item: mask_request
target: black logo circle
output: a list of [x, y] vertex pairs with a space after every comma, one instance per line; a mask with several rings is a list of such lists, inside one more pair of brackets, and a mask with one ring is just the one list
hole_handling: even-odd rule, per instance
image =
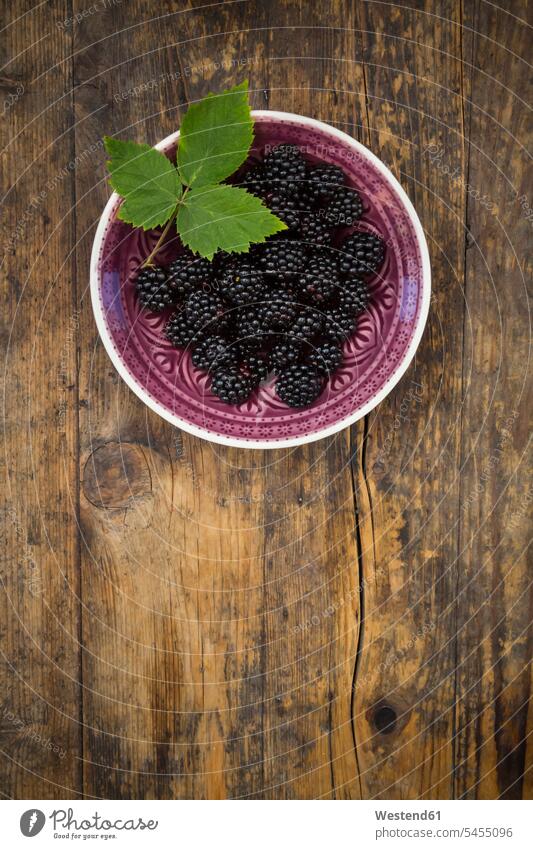
[[46, 821], [45, 815], [40, 809], [29, 809], [23, 813], [20, 819], [20, 829], [23, 835], [27, 837], [33, 837], [40, 833]]

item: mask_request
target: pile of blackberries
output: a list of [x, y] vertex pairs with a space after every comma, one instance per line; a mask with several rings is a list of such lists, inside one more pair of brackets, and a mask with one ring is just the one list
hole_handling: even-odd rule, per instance
[[243, 254], [217, 254], [211, 262], [184, 250], [167, 268], [146, 267], [135, 280], [140, 304], [154, 312], [176, 307], [166, 323], [165, 334], [173, 345], [191, 350], [193, 365], [212, 374], [211, 391], [227, 404], [240, 404], [273, 372], [277, 377], [275, 387], [278, 397], [290, 407], [308, 407], [321, 394], [326, 380], [342, 362], [342, 343], [355, 331], [358, 315], [367, 308], [370, 298], [367, 281], [382, 265], [386, 249], [381, 237], [364, 230], [346, 231], [363, 215], [363, 205], [357, 191], [346, 185], [343, 169], [331, 164], [310, 165], [295, 145], [282, 144], [274, 148], [240, 178], [238, 184], [259, 197], [287, 224], [288, 229]]

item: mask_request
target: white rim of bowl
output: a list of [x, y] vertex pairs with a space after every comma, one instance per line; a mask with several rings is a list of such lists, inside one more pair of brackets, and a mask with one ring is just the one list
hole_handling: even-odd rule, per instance
[[[413, 336], [401, 362], [380, 391], [360, 409], [331, 426], [304, 436], [261, 441], [243, 438], [226, 437], [186, 422], [151, 397], [129, 371], [116, 350], [108, 328], [100, 297], [100, 277], [99, 260], [105, 234], [119, 197], [116, 193], [112, 194], [104, 209], [97, 228], [92, 249], [90, 267], [90, 285], [92, 306], [98, 331], [111, 362], [125, 383], [149, 408], [171, 424], [193, 435], [214, 443], [241, 448], [264, 449], [292, 447], [313, 442], [335, 434], [364, 417], [386, 397], [405, 374], [418, 348], [426, 323], [429, 310], [431, 291], [431, 272], [428, 246], [420, 220], [407, 194], [387, 166], [365, 146], [344, 132], [321, 121], [296, 114], [271, 110], [252, 110], [252, 116], [300, 124], [307, 127], [314, 127], [355, 150], [372, 163], [395, 191], [405, 208], [415, 231], [422, 258], [421, 305], [418, 319]], [[179, 129], [155, 145], [155, 149], [162, 150], [179, 140]]]

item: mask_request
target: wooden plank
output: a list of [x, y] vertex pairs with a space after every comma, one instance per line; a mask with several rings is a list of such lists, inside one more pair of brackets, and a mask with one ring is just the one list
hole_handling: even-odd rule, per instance
[[[97, 338], [88, 304], [83, 305], [83, 334], [92, 356], [81, 365], [81, 447], [83, 556], [84, 656], [85, 788], [90, 795], [134, 797], [309, 797], [332, 794], [338, 782], [345, 797], [359, 793], [350, 715], [351, 683], [357, 636], [357, 560], [353, 524], [353, 499], [348, 435], [298, 452], [250, 452], [219, 448], [177, 432], [150, 414], [117, 379]], [[279, 62], [280, 43], [289, 66], [291, 108], [329, 119], [353, 121], [353, 99], [323, 86], [339, 69], [329, 61], [317, 68], [316, 55], [326, 55], [323, 30], [306, 29], [308, 59], [291, 61], [290, 23], [305, 24], [300, 8], [258, 4], [255, 20], [249, 5], [227, 5], [150, 24], [149, 44], [158, 43], [157, 52], [147, 52], [146, 29], [137, 28], [110, 38], [104, 16], [86, 21], [76, 31], [75, 55], [77, 147], [85, 150], [107, 131], [154, 142], [175, 128], [185, 97], [193, 99], [242, 79], [241, 59], [260, 103], [266, 86], [275, 85], [265, 102], [286, 106], [287, 68]], [[104, 204], [103, 170], [77, 170], [77, 266], [87, 268], [94, 219]], [[324, 644], [322, 628], [306, 629], [303, 624], [338, 600], [342, 611], [328, 620], [328, 642]], [[289, 27], [280, 41], [270, 41], [267, 30], [249, 31], [253, 21], [268, 26], [271, 15]], [[114, 30], [140, 18], [140, 6], [113, 11]], [[180, 79], [161, 80], [152, 98], [149, 81], [160, 77], [162, 68], [181, 73]], [[343, 56], [354, 54], [347, 35], [338, 48]], [[340, 64], [346, 89], [353, 66]], [[299, 89], [309, 73], [313, 84], [310, 91]], [[117, 485], [126, 501], [116, 504]]]
[[79, 688], [79, 584], [77, 535], [77, 312], [75, 270], [69, 250], [73, 236], [71, 213], [72, 159], [69, 41], [56, 23], [68, 15], [68, 4], [58, 3], [54, 8], [40, 7], [18, 20], [17, 9], [10, 9], [4, 35], [6, 52], [0, 85], [3, 105], [2, 140], [4, 182], [1, 334], [4, 366], [1, 536], [1, 654], [0, 761], [2, 796], [17, 798], [74, 798], [81, 792]]
[[[272, 452], [266, 490], [274, 495], [265, 502], [264, 518], [266, 650], [263, 714], [265, 755], [264, 774], [265, 798], [358, 798], [361, 791], [351, 717], [352, 684], [359, 627], [359, 572], [353, 484], [350, 468], [352, 449], [348, 430], [336, 437], [292, 452]], [[257, 40], [265, 60], [260, 83], [266, 90], [268, 108], [297, 112], [329, 122], [350, 133], [360, 136], [364, 99], [363, 74], [357, 59], [354, 4], [333, 2], [319, 7], [302, 4], [264, 3], [254, 21], [259, 28], [271, 26], [267, 43], [261, 29]]]
[[531, 280], [531, 218], [527, 219], [532, 170], [527, 150], [528, 111], [532, 90], [527, 58], [531, 34], [526, 24], [528, 8], [526, 2], [510, 2], [502, 9], [479, 2], [465, 6], [465, 51], [472, 64], [465, 72], [470, 105], [468, 113], [470, 135], [468, 211], [469, 245], [466, 255], [465, 295], [468, 313], [464, 351], [465, 399], [463, 410], [460, 565], [458, 585], [455, 772], [454, 793], [460, 798], [525, 798], [524, 773], [531, 770], [531, 753], [527, 751], [527, 716], [531, 686], [529, 665], [532, 657], [528, 518], [531, 513], [531, 457], [528, 430], [528, 398], [532, 397], [527, 366], [530, 342], [527, 283]]
[[355, 682], [354, 722], [364, 798], [449, 798], [452, 787], [455, 630], [452, 606], [457, 578], [457, 509], [459, 493], [460, 428], [458, 419], [462, 396], [462, 367], [465, 192], [433, 163], [428, 153], [436, 144], [444, 147], [450, 169], [465, 174], [465, 152], [461, 91], [462, 70], [459, 2], [443, 2], [436, 17], [431, 3], [404, 4], [393, 9], [387, 4], [363, 3], [358, 6], [367, 90], [369, 145], [396, 174], [414, 203], [427, 236], [431, 257], [434, 293], [428, 324], [415, 363], [388, 398], [369, 416], [365, 431], [357, 430], [358, 458], [354, 471], [359, 496], [362, 552], [363, 624]]

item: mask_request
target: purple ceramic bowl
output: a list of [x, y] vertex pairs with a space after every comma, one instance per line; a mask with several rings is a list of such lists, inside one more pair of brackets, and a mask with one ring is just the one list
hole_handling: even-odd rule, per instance
[[[254, 111], [255, 139], [252, 155], [271, 145], [287, 142], [298, 144], [308, 159], [341, 165], [350, 184], [358, 190], [364, 202], [364, 215], [356, 228], [379, 233], [387, 243], [386, 261], [370, 284], [373, 297], [369, 308], [360, 318], [356, 333], [344, 346], [344, 361], [312, 406], [298, 411], [287, 407], [276, 397], [272, 380], [261, 386], [248, 401], [237, 407], [227, 406], [209, 391], [210, 378], [191, 364], [190, 352], [174, 349], [162, 334], [167, 316], [139, 309], [133, 283], [138, 268], [156, 242], [158, 232], [143, 233], [116, 219], [121, 199], [114, 193], [106, 206], [95, 236], [91, 261], [91, 294], [98, 330], [112, 362], [125, 382], [151, 409], [176, 426], [212, 442], [254, 448], [269, 448], [307, 443], [335, 433], [364, 416], [388, 394], [408, 368], [422, 336], [430, 303], [430, 264], [426, 241], [418, 216], [403, 189], [385, 165], [363, 145], [342, 132], [319, 121], [288, 113], [269, 111]], [[174, 153], [180, 136], [178, 131], [156, 146], [170, 155]], [[172, 240], [159, 257], [164, 264], [177, 255], [177, 239]]]

